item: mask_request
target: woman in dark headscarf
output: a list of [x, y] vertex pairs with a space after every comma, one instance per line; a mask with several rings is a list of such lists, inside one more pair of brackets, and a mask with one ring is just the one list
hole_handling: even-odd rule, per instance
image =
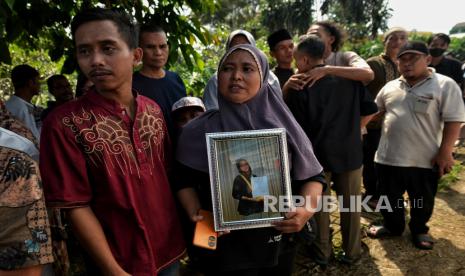
[[[322, 169], [313, 152], [311, 143], [286, 106], [279, 92], [273, 90], [267, 81], [269, 72], [268, 63], [264, 54], [252, 45], [237, 45], [229, 50], [220, 61], [218, 72], [218, 95], [219, 109], [208, 111], [185, 126], [180, 137], [176, 156], [178, 165], [174, 182], [178, 190], [178, 196], [191, 221], [203, 219], [198, 214], [199, 209], [212, 210], [205, 134], [213, 132], [238, 131], [262, 129], [286, 128], [291, 172], [293, 193], [311, 197], [310, 205], [316, 208], [317, 200], [325, 184]], [[234, 231], [219, 238], [216, 252], [199, 249], [197, 255], [201, 267], [213, 275], [238, 275], [242, 274], [253, 275], [264, 273], [268, 275], [291, 275], [295, 246], [283, 233], [292, 233], [300, 231], [313, 213], [307, 209], [298, 207], [294, 212], [287, 213], [284, 221], [275, 223], [274, 228], [260, 228]]]
[[[203, 99], [205, 106], [207, 110], [214, 109], [218, 109], [218, 101], [217, 78], [217, 71], [209, 80], [204, 90]], [[226, 51], [233, 47], [237, 45], [244, 44], [249, 44], [255, 46], [257, 45], [253, 36], [250, 32], [241, 29], [237, 29], [229, 34], [226, 44]], [[273, 88], [277, 91], [281, 91], [279, 80], [274, 73], [270, 72], [269, 76], [268, 81]]]

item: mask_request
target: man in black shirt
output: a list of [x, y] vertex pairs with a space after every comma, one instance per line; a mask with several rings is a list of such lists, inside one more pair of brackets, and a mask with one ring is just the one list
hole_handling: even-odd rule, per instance
[[[345, 79], [330, 74], [316, 81], [312, 86], [307, 86], [301, 91], [292, 91], [288, 94], [287, 103], [294, 116], [306, 133], [313, 145], [316, 156], [324, 168], [328, 183], [334, 182], [333, 188], [343, 201], [342, 206], [348, 209], [351, 197], [361, 195], [362, 151], [361, 129], [377, 111], [377, 106], [361, 82]], [[344, 254], [341, 260], [350, 264], [357, 260], [361, 253], [360, 228], [360, 212], [355, 210], [348, 212], [341, 212], [341, 225]], [[323, 56], [325, 48], [324, 42], [318, 37], [314, 35], [304, 36], [294, 52], [297, 69], [303, 73], [320, 66], [324, 66]], [[329, 213], [322, 210], [315, 215], [318, 225], [319, 232], [316, 240], [312, 247], [313, 254], [316, 262], [322, 265], [326, 265], [330, 258], [332, 247], [330, 237], [330, 227]], [[330, 196], [330, 189], [326, 189], [324, 195]]]
[[451, 78], [461, 87], [464, 80], [463, 73], [461, 66], [462, 66], [461, 62], [451, 57], [444, 55], [448, 48], [451, 40], [449, 36], [443, 33], [439, 33], [434, 35], [430, 38], [428, 42], [430, 55], [432, 56], [432, 60], [430, 66], [435, 68], [436, 72], [447, 76]]
[[166, 34], [162, 28], [154, 25], [141, 25], [140, 30], [139, 46], [143, 49], [143, 62], [142, 69], [134, 74], [133, 79], [133, 88], [139, 93], [155, 101], [162, 109], [170, 137], [174, 137], [174, 125], [171, 116], [171, 109], [174, 103], [186, 95], [186, 90], [183, 82], [177, 73], [163, 69], [168, 60], [169, 51], [169, 47]]
[[284, 29], [281, 29], [271, 34], [267, 39], [270, 50], [270, 55], [276, 59], [277, 65], [273, 71], [274, 74], [278, 77], [280, 84], [281, 88], [294, 73], [294, 70], [292, 69], [293, 53], [294, 44], [292, 40], [292, 37], [288, 31]]

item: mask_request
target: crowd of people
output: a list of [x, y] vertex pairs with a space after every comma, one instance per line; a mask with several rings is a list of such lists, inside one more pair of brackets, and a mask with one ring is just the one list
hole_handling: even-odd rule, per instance
[[[454, 163], [452, 152], [465, 119], [465, 110], [462, 90], [465, 86], [463, 64], [446, 54], [450, 39], [446, 34], [434, 34], [429, 42], [409, 41], [407, 31], [399, 27], [389, 29], [383, 36], [384, 52], [366, 61], [355, 52], [342, 50], [344, 39], [343, 31], [336, 23], [324, 21], [312, 24], [295, 45], [291, 34], [283, 28], [268, 35], [269, 53], [278, 66], [271, 70], [265, 54], [257, 48], [252, 34], [244, 30], [235, 30], [229, 36], [217, 71], [206, 84], [203, 99], [187, 96], [183, 81], [177, 73], [164, 69], [170, 52], [166, 32], [158, 26], [147, 24], [138, 26], [122, 12], [100, 8], [82, 10], [72, 19], [71, 30], [80, 72], [75, 95], [66, 76], [55, 75], [47, 79], [49, 93], [55, 98], [44, 110], [31, 103], [32, 98], [40, 93], [40, 72], [26, 64], [17, 66], [10, 73], [15, 92], [0, 108], [0, 275], [73, 275], [76, 266], [83, 275], [180, 275], [180, 258], [188, 256], [189, 264], [204, 275], [291, 275], [298, 244], [302, 242], [315, 263], [324, 269], [334, 256], [328, 210], [315, 211], [322, 196], [330, 196], [333, 189], [344, 207], [350, 207], [351, 197], [362, 196], [362, 182], [370, 206], [377, 207], [385, 198], [393, 210], [381, 209], [384, 224], [370, 226], [366, 233], [373, 238], [402, 235], [405, 227], [404, 196], [405, 191], [411, 203], [421, 200], [422, 204], [411, 204], [409, 226], [412, 243], [421, 250], [432, 249], [434, 244], [427, 224], [433, 212], [439, 178], [450, 171]], [[221, 232], [215, 251], [193, 246], [192, 240], [195, 223], [204, 219], [198, 212], [202, 209], [212, 211], [212, 200], [205, 133], [256, 130], [286, 128], [292, 194], [306, 196], [310, 208], [296, 207], [272, 227]], [[361, 258], [361, 209], [340, 213], [343, 255], [338, 260], [349, 266]], [[234, 195], [244, 216], [252, 212], [239, 204], [252, 195], [247, 185], [241, 185], [242, 192]], [[246, 168], [233, 184], [251, 177], [251, 168], [245, 159], [235, 161], [239, 172]], [[299, 239], [310, 222], [314, 225], [314, 240]], [[254, 213], [263, 211], [262, 203], [256, 202]], [[133, 72], [141, 61], [142, 69]]]

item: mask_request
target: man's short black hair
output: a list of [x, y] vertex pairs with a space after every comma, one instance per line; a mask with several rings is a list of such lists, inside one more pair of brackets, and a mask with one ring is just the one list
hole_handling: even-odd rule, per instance
[[321, 38], [316, 35], [303, 35], [305, 36], [300, 37], [300, 41], [297, 46], [297, 51], [301, 52], [315, 59], [322, 59], [325, 51], [325, 45]]
[[344, 40], [344, 33], [337, 23], [326, 21], [321, 21], [319, 22], [313, 23], [313, 25], [317, 25], [323, 27], [330, 35], [334, 37], [334, 41], [331, 45], [333, 53], [338, 51], [342, 48]]
[[126, 42], [130, 49], [135, 49], [138, 45], [138, 29], [129, 16], [124, 12], [112, 9], [96, 8], [91, 8], [83, 10], [76, 15], [73, 19], [71, 24], [71, 28], [73, 39], [74, 41], [75, 39], [76, 30], [82, 25], [89, 22], [96, 21], [101, 21], [108, 20], [113, 22], [116, 26], [124, 41]]
[[51, 91], [53, 90], [53, 86], [56, 80], [57, 81], [63, 79], [68, 80], [65, 76], [60, 74], [55, 74], [57, 75], [54, 75], [48, 78], [47, 81], [48, 90]]
[[154, 24], [147, 23], [140, 25], [140, 26], [139, 30], [140, 34], [147, 32], [156, 33], [161, 32], [165, 32], [165, 31], [161, 26]]
[[443, 33], [438, 33], [436, 34], [435, 34], [428, 39], [428, 45], [431, 44], [432, 41], [436, 38], [438, 38], [442, 40], [448, 45], [450, 44], [451, 40], [449, 36], [447, 34]]
[[285, 40], [292, 40], [292, 37], [290, 33], [285, 29], [281, 29], [274, 32], [267, 37], [267, 40], [270, 51], [274, 51], [278, 43]]
[[15, 89], [20, 88], [21, 88], [27, 85], [29, 81], [34, 79], [40, 75], [38, 71], [32, 67], [26, 64], [15, 66], [11, 72], [11, 77], [13, 85]]
[[143, 33], [158, 33], [162, 32], [166, 34], [166, 32], [161, 26], [154, 24], [149, 23], [145, 23], [145, 24], [140, 25], [139, 30], [139, 44]]

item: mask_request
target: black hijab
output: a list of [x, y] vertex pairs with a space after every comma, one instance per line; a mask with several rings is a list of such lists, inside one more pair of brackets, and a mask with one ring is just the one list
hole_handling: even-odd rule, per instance
[[269, 67], [266, 57], [260, 50], [251, 45], [242, 44], [229, 49], [221, 59], [218, 70], [221, 75], [221, 69], [224, 62], [231, 53], [238, 50], [243, 50], [248, 52], [252, 55], [258, 66], [261, 79], [261, 86], [257, 95], [246, 103], [238, 104], [227, 101], [218, 90], [218, 96], [219, 110], [210, 110], [187, 124], [183, 129], [179, 139], [176, 158], [179, 162], [194, 169], [209, 173], [205, 133], [239, 131], [280, 128], [285, 128], [287, 132], [287, 139], [292, 179], [305, 180], [322, 172], [322, 168], [314, 154], [312, 146], [307, 136], [295, 119], [283, 100], [278, 90], [274, 91], [268, 83]]

